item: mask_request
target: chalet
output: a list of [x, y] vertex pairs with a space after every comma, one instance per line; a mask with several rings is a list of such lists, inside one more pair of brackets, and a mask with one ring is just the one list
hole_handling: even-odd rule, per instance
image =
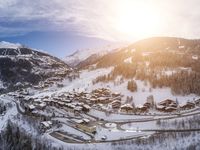
[[137, 112], [142, 113], [148, 112], [148, 107], [146, 106], [141, 106], [143, 105], [139, 106], [136, 108], [136, 110]]
[[97, 104], [98, 103], [98, 99], [94, 98], [91, 98], [90, 101], [92, 104]]
[[120, 109], [121, 112], [132, 113], [134, 110], [133, 106], [130, 104], [125, 104], [121, 106]]
[[53, 124], [52, 121], [44, 121], [40, 123], [40, 129], [43, 131], [47, 130], [51, 128]]
[[176, 102], [173, 100], [167, 99], [163, 101], [162, 100], [159, 104], [158, 102], [158, 105], [162, 105], [168, 107], [168, 106], [173, 104], [176, 105]]
[[122, 94], [116, 92], [114, 93], [112, 93], [112, 97], [118, 97]]
[[195, 104], [191, 102], [188, 102], [185, 104], [180, 105], [181, 110], [185, 110], [194, 108], [195, 106]]
[[151, 105], [152, 107], [151, 103], [147, 102], [145, 103], [144, 103], [143, 107], [147, 107], [145, 108], [150, 109]]
[[119, 109], [121, 105], [121, 101], [117, 100], [116, 100], [112, 102], [111, 101], [112, 108], [115, 109]]
[[75, 107], [75, 105], [71, 103], [67, 104], [64, 105], [67, 106], [69, 108], [74, 109]]
[[66, 100], [62, 100], [62, 102], [67, 103], [71, 103], [73, 101], [68, 99]]
[[92, 94], [98, 96], [98, 97], [101, 96], [108, 96], [112, 93], [111, 92], [110, 90], [105, 88], [100, 88], [102, 89], [96, 89], [92, 91]]
[[24, 100], [28, 102], [33, 101], [35, 99], [31, 97], [25, 97]]
[[76, 106], [74, 109], [74, 113], [76, 113], [77, 111], [77, 113], [82, 111], [83, 107], [80, 106]]
[[41, 99], [37, 98], [35, 99], [34, 100], [34, 101], [35, 104], [39, 104], [43, 101]]
[[198, 60], [198, 55], [192, 55], [192, 59], [194, 60]]
[[60, 101], [58, 102], [57, 102], [59, 107], [63, 107], [64, 106], [64, 102]]
[[104, 104], [108, 104], [110, 101], [110, 99], [105, 97], [99, 97], [98, 100], [98, 102]]
[[24, 105], [25, 109], [26, 112], [31, 112], [35, 110], [35, 106], [32, 104], [26, 104]]
[[89, 105], [85, 104], [84, 103], [82, 111], [83, 110], [85, 112], [89, 112], [91, 108]]
[[122, 99], [122, 97], [120, 96], [116, 97], [113, 97], [112, 100], [117, 100], [121, 101]]
[[62, 99], [58, 97], [57, 97], [52, 98], [56, 101], [61, 101]]
[[36, 105], [36, 108], [39, 109], [43, 110], [46, 106], [46, 103], [44, 102], [41, 103]]
[[34, 89], [41, 89], [43, 87], [39, 86], [34, 86]]
[[44, 99], [43, 102], [44, 102], [48, 105], [50, 105], [51, 100], [49, 99]]

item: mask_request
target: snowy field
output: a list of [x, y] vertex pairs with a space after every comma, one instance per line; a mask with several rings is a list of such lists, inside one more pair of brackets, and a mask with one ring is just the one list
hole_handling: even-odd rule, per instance
[[130, 130], [126, 132], [124, 131], [119, 130], [115, 128], [111, 129], [109, 129], [98, 127], [97, 129], [97, 133], [95, 135], [95, 139], [98, 140], [102, 140], [102, 137], [106, 137], [106, 140], [116, 140], [130, 138], [141, 136], [147, 136], [152, 134], [154, 132], [145, 132], [147, 133], [142, 132], [132, 131]]

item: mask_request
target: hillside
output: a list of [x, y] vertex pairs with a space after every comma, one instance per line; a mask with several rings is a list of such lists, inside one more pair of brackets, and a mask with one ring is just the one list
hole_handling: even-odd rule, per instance
[[200, 68], [199, 70], [200, 62], [199, 58], [200, 56], [200, 40], [191, 40], [179, 38], [169, 37], [156, 37], [139, 41], [126, 47], [122, 48], [117, 51], [114, 51], [96, 59], [91, 56], [87, 61], [91, 63], [82, 62], [77, 66], [84, 66], [81, 68], [86, 68], [92, 66], [98, 68], [115, 67], [110, 73], [103, 76], [96, 78], [95, 82], [103, 82], [114, 81], [118, 76], [122, 76], [123, 78], [131, 80], [134, 79], [138, 79], [149, 83], [152, 88], [161, 87], [170, 87], [173, 94], [192, 94], [190, 93], [200, 94], [199, 87], [200, 83], [199, 79], [200, 75]]
[[20, 44], [14, 44], [6, 42], [1, 42], [0, 45], [0, 75], [1, 91], [16, 89], [20, 87], [36, 85], [41, 81], [43, 81], [43, 82], [47, 79], [54, 78], [52, 77], [62, 78], [66, 76], [70, 71], [70, 67], [62, 61], [57, 58], [50, 55], [46, 53], [35, 50], [21, 46]]

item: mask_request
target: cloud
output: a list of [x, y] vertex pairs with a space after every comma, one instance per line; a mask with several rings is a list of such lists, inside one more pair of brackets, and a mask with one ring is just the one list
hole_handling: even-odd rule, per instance
[[[127, 40], [126, 35], [120, 33], [115, 27], [115, 22], [118, 17], [119, 10], [120, 4], [124, 3], [128, 3], [135, 0], [43, 0], [39, 1], [27, 0], [7, 0], [5, 1], [0, 1], [0, 36], [13, 36], [25, 34], [30, 32], [39, 31], [71, 31], [75, 34], [77, 34], [85, 36], [102, 38], [108, 40]], [[188, 37], [193, 38], [198, 38], [200, 35], [200, 29], [198, 28], [200, 24], [200, 12], [199, 14], [200, 1], [198, 0], [152, 0], [139, 0], [141, 1], [148, 2], [148, 5], [157, 8], [157, 12], [161, 17], [162, 25], [155, 35], [176, 36]]]
[[114, 0], [108, 1], [104, 0], [100, 1], [96, 0], [52, 0], [51, 1], [47, 0], [40, 1], [24, 0], [9, 0], [5, 1], [0, 1], [0, 27], [5, 29], [1, 30], [0, 31], [1, 36], [5, 36], [7, 31], [9, 37], [13, 33], [14, 35], [34, 31], [72, 31], [80, 35], [93, 37], [97, 37], [110, 40], [113, 40], [114, 34], [112, 27], [110, 26], [110, 22], [109, 18], [112, 18], [110, 10], [112, 10], [112, 7], [115, 2]]

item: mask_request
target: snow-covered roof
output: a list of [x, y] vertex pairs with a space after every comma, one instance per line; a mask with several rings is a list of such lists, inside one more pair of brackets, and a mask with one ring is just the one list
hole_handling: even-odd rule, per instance
[[76, 123], [81, 124], [79, 123], [83, 123], [83, 120], [81, 119], [70, 119]]
[[90, 121], [89, 119], [85, 118], [82, 120], [87, 123], [91, 122]]
[[38, 105], [41, 107], [45, 107], [46, 105], [46, 103], [44, 102]]
[[88, 105], [87, 104], [83, 105], [84, 108], [88, 109], [92, 108]]
[[117, 103], [121, 103], [121, 101], [119, 100], [113, 100], [115, 101], [111, 102], [111, 104]]
[[134, 107], [130, 104], [125, 104], [120, 107], [122, 108], [132, 108]]
[[35, 106], [31, 104], [32, 105], [28, 105], [29, 108], [31, 109], [35, 109]]
[[197, 55], [193, 55], [192, 58], [194, 60], [198, 60], [198, 56]]
[[165, 106], [159, 105], [155, 106], [159, 109], [161, 109], [165, 108]]
[[40, 123], [42, 124], [46, 127], [48, 128], [49, 127], [53, 124], [52, 123], [51, 121], [44, 121]]

